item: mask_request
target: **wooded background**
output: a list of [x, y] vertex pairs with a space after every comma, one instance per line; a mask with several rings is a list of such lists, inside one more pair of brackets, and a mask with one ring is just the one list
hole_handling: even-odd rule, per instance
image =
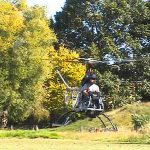
[[55, 70], [60, 70], [63, 76], [70, 86], [80, 86], [80, 83], [86, 71], [86, 67], [84, 64], [70, 62], [80, 57], [91, 57], [101, 61], [106, 60], [110, 61], [124, 59], [132, 59], [141, 60], [133, 63], [123, 64], [118, 68], [110, 67], [104, 65], [94, 66], [95, 71], [99, 79], [99, 85], [106, 101], [106, 108], [109, 109], [121, 107], [121, 106], [138, 101], [146, 101], [150, 100], [150, 61], [149, 57], [150, 49], [150, 1], [135, 0], [67, 0], [61, 12], [57, 12], [54, 19], [47, 19], [44, 7], [37, 6], [28, 7], [25, 0], [0, 0], [0, 111], [8, 110], [9, 117], [9, 121], [13, 123], [18, 123], [28, 121], [40, 122], [45, 121], [50, 122], [52, 114], [58, 114], [64, 111], [66, 107], [64, 100], [65, 87]]

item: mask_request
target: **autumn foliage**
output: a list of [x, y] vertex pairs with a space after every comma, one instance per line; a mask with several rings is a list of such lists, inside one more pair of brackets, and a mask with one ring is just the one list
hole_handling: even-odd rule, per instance
[[65, 78], [69, 84], [74, 86], [79, 85], [80, 81], [83, 76], [85, 72], [85, 67], [80, 64], [76, 64], [68, 63], [67, 60], [72, 60], [78, 58], [79, 54], [61, 46], [57, 52], [53, 47], [53, 43], [57, 41], [56, 36], [52, 28], [49, 28], [49, 23], [46, 17], [44, 9], [40, 7], [36, 6], [31, 8], [25, 7], [19, 7], [23, 5], [17, 3], [13, 4], [9, 2], [0, 1], [0, 65], [0, 110], [7, 110], [9, 114], [9, 122], [20, 122], [24, 121], [29, 118], [34, 122], [38, 122], [42, 120], [49, 120], [51, 112], [59, 108], [61, 109], [64, 104], [64, 93], [65, 87], [56, 73], [56, 69], [60, 70]]

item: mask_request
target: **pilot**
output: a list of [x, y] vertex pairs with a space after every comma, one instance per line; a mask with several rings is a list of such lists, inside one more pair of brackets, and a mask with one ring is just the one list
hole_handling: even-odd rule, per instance
[[87, 70], [86, 74], [82, 80], [82, 87], [89, 82], [90, 78], [94, 73], [92, 69], [90, 68], [91, 69]]
[[88, 77], [88, 82], [86, 83], [82, 86], [81, 91], [83, 95], [83, 99], [85, 100], [89, 100], [89, 98], [91, 94], [96, 92], [97, 93], [101, 92], [100, 91], [99, 87], [96, 83], [96, 76], [97, 75], [93, 74], [92, 75]]

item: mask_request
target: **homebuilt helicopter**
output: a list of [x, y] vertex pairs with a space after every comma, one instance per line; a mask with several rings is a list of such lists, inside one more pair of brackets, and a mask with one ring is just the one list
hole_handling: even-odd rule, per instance
[[[98, 118], [100, 122], [103, 126], [105, 130], [117, 131], [118, 130], [116, 124], [114, 124], [112, 120], [105, 112], [105, 106], [104, 104], [105, 100], [100, 91], [96, 92], [92, 91], [89, 95], [88, 100], [86, 99], [85, 101], [84, 96], [82, 89], [83, 85], [80, 87], [70, 87], [65, 80], [61, 74], [60, 71], [56, 70], [57, 73], [65, 85], [66, 87], [65, 99], [65, 103], [68, 105], [69, 102], [72, 102], [72, 108], [71, 110], [66, 112], [59, 117], [52, 125], [54, 127], [63, 126], [61, 125], [65, 126], [73, 122], [75, 119], [76, 114], [81, 113], [79, 114], [83, 114], [87, 117], [92, 118]], [[149, 55], [148, 57], [146, 57], [134, 60], [135, 59], [131, 59], [112, 61], [102, 61], [96, 60], [92, 58], [79, 58], [76, 60], [73, 61], [76, 62], [80, 62], [86, 64], [87, 68], [87, 73], [89, 69], [90, 70], [92, 65], [105, 65], [119, 68], [119, 65], [122, 65], [128, 63], [134, 64], [132, 63], [136, 62], [149, 59]], [[89, 80], [90, 80], [90, 75], [88, 79], [86, 77], [83, 79]], [[85, 82], [85, 81], [86, 80], [82, 81]]]

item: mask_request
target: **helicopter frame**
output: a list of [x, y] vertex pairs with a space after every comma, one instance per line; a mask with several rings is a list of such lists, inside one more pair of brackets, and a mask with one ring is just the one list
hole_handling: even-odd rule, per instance
[[[61, 115], [52, 126], [64, 126], [69, 124], [74, 121], [73, 120], [72, 117], [73, 117], [78, 113], [82, 113], [91, 118], [98, 118], [102, 124], [105, 130], [117, 131], [118, 130], [116, 125], [113, 122], [108, 115], [105, 114], [104, 102], [104, 98], [99, 96], [98, 107], [93, 102], [92, 98], [90, 98], [86, 106], [82, 96], [81, 88], [76, 87], [72, 87], [68, 86], [68, 85], [58, 70], [57, 71], [57, 72], [60, 77], [65, 85], [66, 85], [67, 91], [65, 95], [65, 101], [67, 105], [70, 101], [74, 102], [72, 104], [72, 110], [70, 111], [68, 111]], [[149, 60], [150, 56], [149, 52], [148, 55], [144, 55], [137, 59], [125, 59], [109, 61], [102, 61], [96, 60], [92, 58], [78, 58], [78, 59], [73, 61], [73, 60], [67, 62], [79, 62], [86, 64], [87, 68], [87, 69], [94, 65], [105, 65], [114, 67], [120, 69], [120, 66], [118, 65], [123, 65], [127, 63], [134, 64], [132, 63], [146, 60]], [[70, 93], [71, 97], [72, 98], [68, 99], [68, 92]], [[108, 128], [106, 121], [110, 124], [110, 127]], [[103, 116], [105, 120], [102, 119]]]
[[[85, 101], [83, 98], [81, 90], [81, 88], [73, 87], [73, 88], [68, 86], [68, 85], [58, 70], [57, 71], [57, 72], [60, 77], [66, 86], [67, 87], [67, 91], [65, 94], [65, 101], [68, 106], [69, 101], [72, 100], [72, 110], [70, 111], [68, 111], [61, 115], [52, 125], [54, 127], [65, 126], [73, 122], [74, 122], [76, 113], [77, 114], [83, 114], [87, 117], [92, 118], [98, 118], [101, 124], [102, 124], [105, 131], [107, 130], [112, 131], [116, 131], [118, 130], [117, 127], [112, 121], [109, 117], [109, 116], [104, 113], [104, 106], [103, 99], [101, 96], [95, 101], [91, 98], [93, 97], [89, 97], [89, 101]], [[101, 116], [103, 116], [105, 119], [105, 121], [103, 120]], [[72, 97], [70, 98], [69, 95], [70, 95]], [[109, 124], [109, 127], [106, 125]], [[107, 121], [107, 123], [106, 124], [106, 119]]]

